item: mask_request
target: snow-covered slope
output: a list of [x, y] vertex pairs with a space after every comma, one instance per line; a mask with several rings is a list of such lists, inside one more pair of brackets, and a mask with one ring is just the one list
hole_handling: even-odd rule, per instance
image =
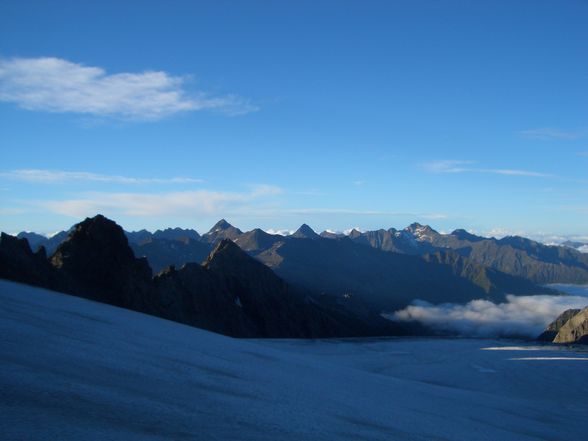
[[328, 440], [541, 440], [584, 439], [588, 430], [588, 385], [585, 380], [588, 353], [527, 347], [504, 350], [480, 350], [486, 347], [505, 346], [505, 341], [412, 339], [335, 341], [250, 341], [233, 339], [126, 310], [0, 280], [0, 430], [3, 440]]

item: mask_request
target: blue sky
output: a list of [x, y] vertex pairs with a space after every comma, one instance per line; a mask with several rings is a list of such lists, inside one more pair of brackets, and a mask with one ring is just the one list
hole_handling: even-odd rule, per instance
[[588, 236], [588, 3], [584, 1], [404, 1], [195, 2], [185, 1], [22, 2], [0, 2], [0, 230], [11, 232], [29, 230], [50, 233], [101, 211], [128, 229], [180, 226], [205, 231], [222, 216], [241, 228], [294, 229], [304, 221], [317, 229], [403, 227], [416, 220], [446, 232], [461, 227], [481, 233]]

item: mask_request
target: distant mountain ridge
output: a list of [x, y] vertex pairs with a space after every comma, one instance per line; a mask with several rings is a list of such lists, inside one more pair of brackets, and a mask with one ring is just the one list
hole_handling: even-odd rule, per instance
[[[226, 238], [231, 239], [252, 254], [271, 249], [274, 244], [287, 238], [308, 239], [340, 239], [347, 237], [356, 243], [389, 252], [424, 256], [439, 251], [452, 251], [477, 263], [511, 275], [522, 277], [539, 284], [560, 283], [588, 283], [588, 255], [577, 250], [585, 245], [580, 242], [566, 242], [560, 246], [546, 245], [518, 236], [510, 236], [500, 239], [478, 236], [459, 228], [448, 234], [439, 233], [429, 226], [414, 223], [401, 230], [393, 228], [362, 232], [354, 229], [346, 235], [324, 231], [319, 235], [309, 226], [304, 224], [290, 236], [271, 234], [259, 229], [244, 232], [222, 219], [203, 235], [192, 229], [170, 228], [152, 233], [145, 230], [125, 233], [136, 255], [147, 257], [153, 269], [156, 273], [171, 265], [179, 266], [188, 262], [201, 262], [219, 241]], [[68, 233], [64, 231], [50, 238], [27, 232], [19, 233], [18, 238], [27, 238], [33, 251], [44, 245], [48, 254], [52, 254], [60, 243], [67, 238]]]
[[400, 327], [377, 316], [363, 321], [335, 308], [322, 305], [304, 292], [292, 288], [264, 265], [251, 257], [228, 239], [221, 239], [210, 254], [203, 265], [187, 264], [178, 270], [172, 267], [154, 277], [146, 259], [136, 258], [121, 227], [101, 214], [74, 225], [68, 237], [49, 258], [43, 247], [33, 253], [28, 241], [2, 233], [0, 237], [0, 277], [63, 292], [238, 337], [334, 337], [395, 334], [404, 332]]
[[231, 240], [250, 255], [273, 270], [278, 275], [291, 285], [313, 293], [331, 305], [356, 315], [372, 314], [404, 307], [416, 298], [434, 303], [445, 302], [465, 302], [480, 298], [496, 301], [504, 300], [506, 294], [532, 294], [554, 292], [536, 285], [531, 281], [479, 262], [459, 247], [455, 249], [448, 245], [471, 243], [477, 244], [497, 240], [481, 238], [458, 229], [450, 235], [441, 235], [430, 227], [415, 223], [402, 230], [392, 229], [363, 232], [352, 230], [348, 235], [318, 234], [304, 223], [294, 234], [287, 236], [267, 233], [259, 229], [244, 232], [222, 219], [207, 232], [201, 235], [194, 230], [177, 228], [162, 230], [151, 233], [145, 230], [124, 233], [135, 256], [146, 258], [156, 275], [170, 266], [178, 268], [190, 263], [203, 263], [218, 244], [227, 239]]

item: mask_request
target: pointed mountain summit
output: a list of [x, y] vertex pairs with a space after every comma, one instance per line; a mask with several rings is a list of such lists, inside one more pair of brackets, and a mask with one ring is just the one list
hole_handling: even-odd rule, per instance
[[209, 233], [214, 232], [221, 230], [225, 230], [233, 227], [232, 226], [230, 223], [228, 223], [224, 218], [220, 220], [210, 229]]
[[310, 239], [317, 239], [321, 237], [311, 228], [311, 227], [306, 224], [302, 224], [297, 231], [292, 234], [291, 237], [297, 238]]
[[215, 243], [220, 240], [225, 239], [229, 239], [234, 240], [238, 237], [244, 233], [241, 230], [233, 226], [224, 219], [221, 219], [205, 234], [201, 237], [203, 241], [211, 243]]

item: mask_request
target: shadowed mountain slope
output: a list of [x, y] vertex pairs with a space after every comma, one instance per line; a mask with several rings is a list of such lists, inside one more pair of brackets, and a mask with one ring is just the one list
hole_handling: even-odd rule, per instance
[[380, 333], [391, 334], [401, 331], [398, 326], [391, 324], [382, 325], [383, 320], [373, 325], [337, 311], [330, 311], [305, 293], [293, 289], [268, 268], [248, 255], [230, 240], [221, 240], [203, 265], [189, 264], [178, 270], [172, 267], [153, 279], [146, 258], [135, 258], [122, 228], [112, 221], [100, 215], [87, 219], [75, 226], [67, 238], [48, 261], [43, 251], [33, 253], [25, 240], [2, 234], [0, 242], [0, 273], [4, 278], [54, 289], [71, 294], [235, 336], [248, 337], [317, 337], [371, 335]]

